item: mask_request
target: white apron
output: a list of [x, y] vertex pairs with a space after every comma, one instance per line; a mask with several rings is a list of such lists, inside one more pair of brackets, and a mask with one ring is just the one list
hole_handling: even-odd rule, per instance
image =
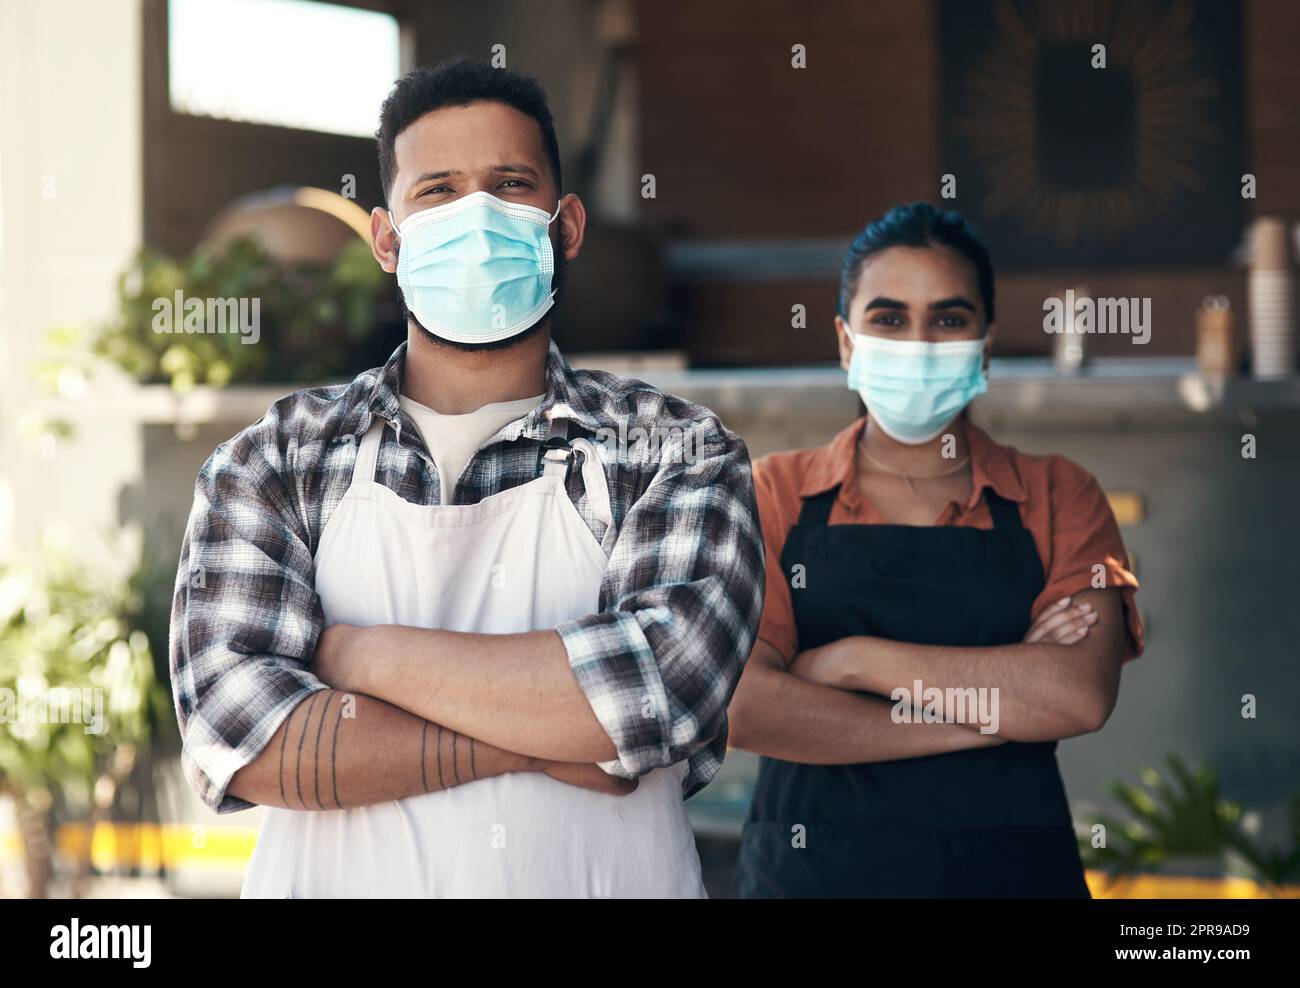
[[[643, 775], [635, 793], [618, 798], [563, 784], [540, 773], [511, 773], [386, 803], [346, 810], [304, 811], [267, 808], [241, 897], [704, 897], [699, 860], [681, 794], [686, 762]], [[599, 589], [614, 535], [605, 475], [591, 443], [580, 438], [571, 444], [585, 453], [582, 477], [592, 509], [608, 527], [604, 546], [595, 539], [565, 491], [562, 456], [551, 453], [543, 476], [472, 505], [417, 506], [373, 480], [384, 422], [377, 417], [360, 445], [351, 485], [324, 528], [316, 555], [316, 586], [328, 624], [388, 624], [484, 633], [515, 633], [548, 628], [598, 612]], [[550, 431], [563, 437], [566, 424], [556, 421]]]

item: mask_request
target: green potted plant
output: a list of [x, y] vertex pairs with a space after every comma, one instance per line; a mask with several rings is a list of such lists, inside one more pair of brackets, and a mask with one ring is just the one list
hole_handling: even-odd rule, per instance
[[[145, 248], [118, 278], [118, 311], [113, 319], [92, 337], [92, 353], [116, 363], [142, 384], [167, 383], [181, 392], [201, 384], [221, 387], [234, 383], [316, 382], [355, 372], [354, 351], [373, 341], [376, 325], [376, 298], [389, 276], [375, 263], [368, 244], [359, 238], [346, 244], [333, 264], [283, 262], [276, 259], [256, 239], [244, 237], [217, 251], [202, 247], [179, 259]], [[184, 299], [256, 299], [259, 325], [256, 338], [235, 332], [188, 332], [178, 325], [159, 331], [159, 310], [170, 307], [177, 295]]]
[[1156, 874], [1219, 878], [1235, 871], [1256, 880], [1273, 895], [1288, 894], [1287, 884], [1300, 882], [1300, 796], [1291, 797], [1290, 806], [1289, 847], [1276, 847], [1263, 842], [1257, 832], [1257, 815], [1243, 813], [1242, 806], [1221, 796], [1217, 774], [1206, 765], [1190, 766], [1173, 753], [1166, 758], [1166, 772], [1150, 768], [1141, 773], [1141, 787], [1118, 779], [1108, 789], [1129, 814], [1127, 820], [1103, 814], [1094, 820], [1105, 828], [1105, 846], [1095, 846], [1092, 832], [1080, 836], [1080, 849], [1085, 865], [1118, 880], [1142, 874]]
[[1266, 842], [1258, 832], [1258, 815], [1246, 814], [1243, 818], [1241, 827], [1231, 835], [1229, 843], [1230, 855], [1243, 863], [1257, 881], [1275, 896], [1294, 895], [1300, 884], [1300, 794], [1293, 794], [1288, 801], [1287, 808], [1288, 825], [1283, 843], [1276, 845]]
[[[77, 564], [47, 538], [38, 556], [0, 565], [0, 721], [0, 792], [14, 800], [30, 897], [46, 897], [53, 877], [55, 822], [79, 818], [90, 835], [98, 818], [111, 806], [118, 787], [129, 774], [143, 745], [151, 739], [164, 700], [157, 682], [148, 640], [137, 619], [139, 603], [130, 583]], [[79, 886], [90, 871], [90, 839], [85, 840], [77, 875]]]

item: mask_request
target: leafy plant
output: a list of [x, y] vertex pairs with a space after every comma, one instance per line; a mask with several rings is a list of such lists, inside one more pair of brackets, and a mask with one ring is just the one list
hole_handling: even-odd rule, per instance
[[139, 747], [150, 739], [161, 697], [147, 638], [137, 623], [139, 603], [128, 581], [116, 580], [73, 563], [62, 550], [47, 540], [37, 558], [0, 566], [0, 721], [0, 790], [15, 799], [27, 864], [29, 895], [44, 896], [52, 873], [52, 838], [55, 809], [81, 807], [92, 826], [97, 813], [110, 806], [117, 787], [131, 770]]
[[1300, 794], [1289, 801], [1290, 848], [1276, 848], [1262, 843], [1246, 826], [1241, 805], [1221, 796], [1216, 772], [1204, 765], [1189, 766], [1172, 753], [1166, 758], [1167, 772], [1163, 774], [1152, 767], [1141, 774], [1142, 787], [1118, 780], [1111, 783], [1108, 790], [1129, 811], [1128, 820], [1102, 815], [1096, 820], [1106, 828], [1107, 846], [1096, 849], [1088, 838], [1080, 837], [1081, 854], [1087, 866], [1118, 877], [1159, 870], [1175, 859], [1201, 859], [1218, 863], [1232, 850], [1246, 863], [1255, 879], [1277, 891], [1286, 883], [1300, 880]]
[[1276, 893], [1280, 893], [1285, 885], [1300, 884], [1300, 794], [1295, 794], [1288, 801], [1288, 835], [1290, 847], [1277, 847], [1267, 844], [1244, 827], [1232, 835], [1230, 846], [1249, 865], [1258, 881], [1268, 886]]
[[[90, 353], [113, 361], [142, 383], [167, 383], [182, 392], [200, 383], [214, 386], [267, 381], [316, 381], [354, 369], [347, 358], [352, 349], [375, 330], [375, 298], [388, 277], [375, 263], [367, 244], [359, 239], [348, 244], [333, 265], [279, 262], [254, 238], [241, 238], [220, 251], [200, 249], [180, 260], [146, 248], [118, 278], [118, 314], [90, 340]], [[257, 342], [238, 332], [186, 332], [178, 325], [173, 333], [154, 330], [161, 306], [172, 307], [179, 291], [181, 299], [258, 299], [259, 327]], [[77, 340], [65, 329], [53, 332], [48, 340], [57, 353], [57, 359], [43, 369], [48, 378], [78, 360]]]

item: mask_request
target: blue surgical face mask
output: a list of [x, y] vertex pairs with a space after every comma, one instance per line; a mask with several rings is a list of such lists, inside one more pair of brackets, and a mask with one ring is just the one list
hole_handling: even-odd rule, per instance
[[476, 192], [453, 202], [411, 214], [396, 230], [401, 243], [396, 276], [407, 306], [424, 327], [443, 339], [470, 344], [496, 342], [521, 333], [537, 322], [553, 306], [554, 259], [548, 231], [560, 208], [553, 215], [532, 206], [506, 202], [486, 192]]
[[891, 438], [911, 446], [927, 442], [939, 436], [973, 398], [987, 391], [987, 380], [983, 367], [985, 343], [984, 339], [936, 342], [889, 339], [850, 333], [853, 348], [848, 377], [848, 388], [858, 391], [873, 421]]

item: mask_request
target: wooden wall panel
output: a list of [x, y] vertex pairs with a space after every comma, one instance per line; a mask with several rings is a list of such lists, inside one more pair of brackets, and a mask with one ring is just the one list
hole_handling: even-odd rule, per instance
[[1248, 0], [1244, 10], [1247, 161], [1258, 182], [1258, 198], [1250, 204], [1252, 215], [1281, 215], [1300, 220], [1300, 56], [1296, 53], [1300, 40], [1300, 4], [1292, 0]]
[[[658, 199], [643, 202], [644, 221], [677, 238], [704, 240], [846, 238], [897, 201], [936, 197], [940, 172], [938, 122], [939, 72], [933, 5], [925, 1], [873, 3], [717, 0], [706, 4], [637, 0], [641, 170], [656, 175]], [[1205, 294], [1228, 293], [1244, 327], [1244, 275], [1234, 268], [1170, 268], [1154, 262], [1150, 269], [1035, 272], [999, 268], [999, 352], [1047, 354], [1051, 340], [1041, 330], [1043, 299], [1074, 285], [1088, 285], [1096, 296], [1124, 295], [1153, 298], [1154, 324], [1152, 343], [1139, 349], [1120, 337], [1095, 338], [1094, 353], [1132, 355], [1192, 354], [1194, 347], [1193, 310]], [[828, 323], [833, 313], [836, 271], [821, 280], [780, 282], [715, 279], [691, 282], [686, 290], [686, 348], [699, 364], [808, 362], [835, 358]], [[1246, 0], [1244, 24], [1247, 161], [1260, 186], [1249, 213], [1300, 217], [1300, 7], [1294, 0]], [[809, 329], [800, 333], [788, 329], [791, 299], [808, 304]], [[808, 69], [790, 68], [790, 45], [808, 45]]]
[[[930, 195], [936, 168], [935, 119], [937, 83], [930, 4], [779, 0], [637, 3], [642, 172], [657, 177], [657, 199], [643, 202], [643, 219], [658, 228], [700, 238], [826, 236], [844, 234], [897, 199]], [[791, 68], [791, 46], [807, 46], [807, 69]]]

